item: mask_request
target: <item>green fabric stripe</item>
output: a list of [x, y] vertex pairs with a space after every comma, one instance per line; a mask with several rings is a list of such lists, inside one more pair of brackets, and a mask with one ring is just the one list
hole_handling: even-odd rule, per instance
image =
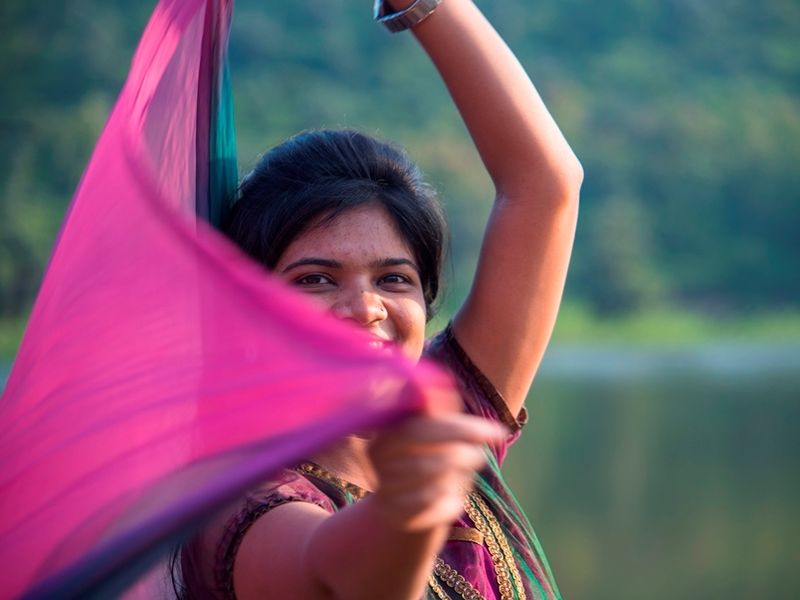
[[212, 85], [211, 117], [209, 146], [209, 220], [213, 226], [219, 228], [224, 225], [229, 210], [236, 197], [238, 174], [233, 101], [229, 65], [227, 59], [227, 32], [219, 47], [219, 64], [215, 72], [215, 80]]

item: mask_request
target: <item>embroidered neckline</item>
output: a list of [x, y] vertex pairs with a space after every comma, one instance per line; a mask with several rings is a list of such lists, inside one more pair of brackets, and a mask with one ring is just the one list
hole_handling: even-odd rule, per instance
[[[471, 491], [465, 500], [464, 509], [468, 516], [475, 526], [475, 534], [464, 536], [465, 528], [457, 528], [457, 535], [452, 539], [469, 541], [483, 545], [490, 554], [498, 586], [502, 600], [525, 600], [526, 596], [523, 584], [512, 551], [499, 523], [485, 502], [476, 491]], [[484, 600], [480, 592], [455, 569], [441, 558], [436, 557], [433, 572], [429, 578], [428, 585], [438, 598], [446, 600], [447, 596], [436, 577], [466, 600]], [[329, 472], [319, 465], [310, 461], [305, 461], [294, 467], [299, 473], [311, 476], [332, 485], [341, 491], [351, 496], [357, 501], [367, 496], [370, 492]]]
[[304, 475], [309, 475], [332, 485], [341, 491], [351, 496], [356, 500], [360, 500], [367, 496], [370, 492], [353, 483], [334, 475], [319, 465], [310, 461], [304, 461], [295, 467], [295, 470]]

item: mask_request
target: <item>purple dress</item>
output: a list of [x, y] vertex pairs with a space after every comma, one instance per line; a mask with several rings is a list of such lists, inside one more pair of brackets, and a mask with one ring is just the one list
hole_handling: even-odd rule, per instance
[[[530, 526], [503, 482], [498, 470], [508, 448], [519, 436], [528, 416], [524, 407], [517, 419], [513, 417], [499, 393], [464, 352], [449, 327], [429, 341], [424, 355], [447, 366], [455, 374], [467, 413], [503, 423], [511, 432], [507, 439], [490, 447], [488, 467], [476, 478], [484, 509], [489, 508], [505, 535], [517, 570], [517, 584], [524, 589], [526, 598], [559, 598], [558, 591]], [[233, 568], [237, 551], [249, 527], [268, 510], [289, 502], [310, 502], [333, 514], [360, 499], [358, 488], [340, 480], [335, 482], [312, 463], [304, 463], [292, 469], [284, 469], [263, 485], [252, 491], [204, 534], [205, 560], [200, 562], [183, 559], [184, 581], [191, 598], [235, 600], [233, 585]], [[450, 536], [438, 558], [463, 577], [474, 589], [462, 585], [459, 592], [440, 577], [432, 579], [439, 584], [438, 592], [429, 585], [426, 598], [434, 599], [467, 597], [502, 600], [492, 555], [482, 533], [466, 512], [453, 524]], [[499, 553], [495, 546], [495, 563]]]

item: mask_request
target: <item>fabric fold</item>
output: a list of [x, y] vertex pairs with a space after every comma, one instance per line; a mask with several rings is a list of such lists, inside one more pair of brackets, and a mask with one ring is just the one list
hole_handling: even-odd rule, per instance
[[203, 220], [222, 221], [236, 178], [232, 113], [225, 55], [232, 3], [226, 0], [160, 0], [135, 54], [129, 75], [68, 211], [0, 405], [0, 597], [108, 597], [127, 588], [172, 546], [192, 534], [209, 515], [279, 468], [350, 432], [377, 427], [424, 406], [427, 389], [452, 386], [450, 378], [431, 364], [414, 365], [401, 357], [374, 353], [363, 333], [317, 311], [306, 300], [256, 266]]

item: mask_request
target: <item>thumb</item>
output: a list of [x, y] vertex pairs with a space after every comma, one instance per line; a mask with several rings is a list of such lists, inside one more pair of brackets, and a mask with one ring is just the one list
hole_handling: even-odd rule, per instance
[[437, 416], [463, 412], [463, 402], [461, 397], [452, 383], [448, 382], [448, 385], [429, 385], [420, 390], [422, 397], [421, 414], [425, 416]]

